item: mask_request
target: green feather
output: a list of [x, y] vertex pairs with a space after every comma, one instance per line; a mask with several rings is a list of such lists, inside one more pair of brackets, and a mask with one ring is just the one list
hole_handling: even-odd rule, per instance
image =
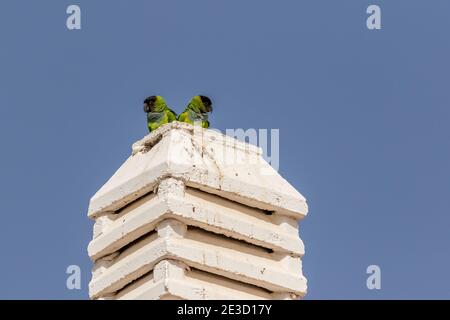
[[198, 123], [204, 128], [208, 128], [210, 124], [208, 120], [208, 113], [200, 97], [198, 96], [194, 96], [189, 103], [185, 110], [178, 116], [178, 121], [183, 122], [190, 123], [188, 124], [194, 125]]
[[177, 116], [175, 112], [169, 108], [162, 97], [157, 96], [156, 100], [154, 104], [153, 112], [147, 113], [147, 124], [149, 132], [156, 130], [158, 128], [164, 124], [169, 123], [176, 120]]

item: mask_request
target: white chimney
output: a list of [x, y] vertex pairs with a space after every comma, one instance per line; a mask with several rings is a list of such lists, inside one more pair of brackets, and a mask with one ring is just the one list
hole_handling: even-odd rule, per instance
[[89, 288], [90, 299], [295, 299], [306, 294], [307, 282], [302, 273], [301, 257], [304, 253], [304, 247], [298, 233], [298, 223], [307, 213], [307, 201], [262, 158], [260, 148], [239, 141], [212, 130], [206, 130], [183, 123], [173, 122], [158, 129], [133, 145], [132, 154], [111, 178], [91, 199], [88, 215], [95, 220], [93, 240], [89, 243], [88, 252], [94, 263], [93, 273]]

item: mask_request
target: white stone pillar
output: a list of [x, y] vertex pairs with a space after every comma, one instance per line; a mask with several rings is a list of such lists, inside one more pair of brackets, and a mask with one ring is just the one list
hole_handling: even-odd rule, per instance
[[95, 220], [93, 240], [89, 243], [88, 254], [95, 263], [89, 290], [91, 299], [298, 299], [306, 294], [307, 282], [302, 273], [303, 244], [298, 235], [298, 221], [305, 217], [308, 209], [305, 198], [262, 159], [260, 148], [236, 140], [214, 131], [195, 128], [187, 124], [175, 122], [161, 127], [133, 145], [132, 154], [111, 178], [91, 199], [88, 215]]

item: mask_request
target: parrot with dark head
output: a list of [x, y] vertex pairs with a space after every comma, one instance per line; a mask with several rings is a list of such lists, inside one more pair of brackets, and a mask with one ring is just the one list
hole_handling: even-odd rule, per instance
[[213, 111], [211, 100], [207, 96], [197, 95], [192, 98], [188, 105], [182, 113], [178, 116], [178, 121], [188, 123], [193, 125], [199, 123], [203, 128], [207, 128], [211, 125], [208, 120], [208, 113]]
[[150, 96], [144, 100], [144, 110], [147, 114], [147, 124], [149, 132], [154, 131], [162, 125], [176, 120], [177, 116], [175, 112], [168, 107], [164, 99], [160, 96]]

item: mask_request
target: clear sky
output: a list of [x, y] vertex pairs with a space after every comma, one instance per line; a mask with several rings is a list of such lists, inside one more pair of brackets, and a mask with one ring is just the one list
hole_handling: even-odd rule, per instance
[[[222, 130], [229, 128], [280, 128], [280, 173], [309, 200], [309, 216], [301, 224], [301, 236], [307, 246], [303, 266], [309, 285], [308, 299], [450, 298], [450, 23], [450, 2], [446, 0], [425, 1], [297, 0], [140, 1], [46, 1], [3, 0], [0, 5], [0, 193], [1, 197], [0, 266], [0, 298], [51, 299], [86, 299], [91, 267], [86, 248], [92, 234], [92, 223], [86, 216], [89, 199], [130, 154], [131, 144], [147, 134], [142, 102], [147, 95], [158, 94], [165, 96], [170, 105], [180, 111], [191, 96], [200, 93], [208, 94], [216, 104], [211, 125]], [[82, 12], [82, 30], [69, 31], [66, 27], [66, 7], [71, 4], [80, 5]], [[80, 265], [82, 272], [82, 289], [69, 291], [66, 287], [66, 267], [73, 264]], [[366, 10], [369, 4], [378, 4], [382, 11], [382, 29], [374, 31], [366, 28]], [[368, 290], [366, 269], [370, 264], [381, 267], [381, 290]]]

